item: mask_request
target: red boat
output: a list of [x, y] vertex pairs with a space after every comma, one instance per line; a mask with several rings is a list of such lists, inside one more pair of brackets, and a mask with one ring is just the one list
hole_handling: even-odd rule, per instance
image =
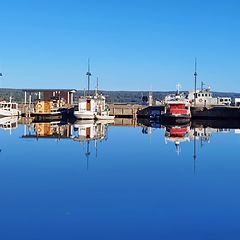
[[189, 122], [191, 117], [190, 104], [187, 100], [181, 100], [176, 98], [175, 100], [170, 100], [165, 102], [165, 109], [163, 114], [162, 112], [162, 116], [163, 120], [170, 122], [169, 121], [176, 123], [184, 123]]

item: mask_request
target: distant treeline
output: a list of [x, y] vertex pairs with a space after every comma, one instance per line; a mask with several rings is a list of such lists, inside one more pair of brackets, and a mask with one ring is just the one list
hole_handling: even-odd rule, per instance
[[[106, 91], [100, 90], [99, 93], [104, 94], [102, 95], [106, 96], [107, 102], [112, 103], [136, 103], [141, 104], [143, 96], [148, 96], [150, 92], [146, 91]], [[0, 89], [0, 100], [9, 100], [10, 96], [12, 97], [14, 101], [21, 103], [24, 102], [24, 92], [20, 89], [9, 89], [4, 88]], [[154, 101], [155, 100], [163, 100], [166, 95], [174, 93], [176, 91], [153, 91], [152, 93]], [[223, 97], [232, 97], [230, 98], [240, 97], [240, 93], [226, 92], [213, 92], [214, 96]], [[74, 97], [77, 102], [78, 97], [80, 96], [84, 96], [84, 91], [77, 91]], [[96, 92], [92, 91], [91, 90], [90, 94], [94, 94]], [[37, 96], [36, 94], [35, 98], [33, 95], [33, 99], [38, 97]]]

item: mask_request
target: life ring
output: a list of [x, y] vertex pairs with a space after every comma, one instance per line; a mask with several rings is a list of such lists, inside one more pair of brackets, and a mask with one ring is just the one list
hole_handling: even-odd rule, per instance
[[199, 99], [200, 104], [203, 100], [204, 99]]
[[40, 104], [37, 104], [37, 108], [39, 109], [42, 108], [42, 104], [38, 103]]

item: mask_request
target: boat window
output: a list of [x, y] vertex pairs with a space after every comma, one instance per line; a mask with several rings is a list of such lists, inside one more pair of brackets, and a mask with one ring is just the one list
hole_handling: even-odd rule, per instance
[[198, 94], [199, 98], [201, 95], [202, 94]]
[[205, 94], [206, 98], [208, 95], [209, 94]]
[[224, 101], [222, 100], [224, 99], [220, 99], [220, 102]]

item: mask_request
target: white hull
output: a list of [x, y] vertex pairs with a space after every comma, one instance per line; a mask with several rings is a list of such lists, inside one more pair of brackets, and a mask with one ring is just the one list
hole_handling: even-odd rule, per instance
[[106, 120], [98, 120], [97, 119], [96, 124], [101, 124], [105, 125], [112, 124], [114, 123], [114, 119], [108, 120], [104, 119]]
[[0, 117], [8, 117], [17, 116], [21, 115], [21, 112], [19, 110], [13, 109], [9, 111], [9, 110], [0, 109]]
[[106, 115], [96, 115], [96, 119], [99, 120], [114, 120], [115, 117], [114, 116]]
[[78, 119], [87, 120], [91, 120], [95, 118], [94, 114], [92, 113], [94, 112], [86, 111], [83, 112], [79, 111], [74, 111], [74, 116]]

